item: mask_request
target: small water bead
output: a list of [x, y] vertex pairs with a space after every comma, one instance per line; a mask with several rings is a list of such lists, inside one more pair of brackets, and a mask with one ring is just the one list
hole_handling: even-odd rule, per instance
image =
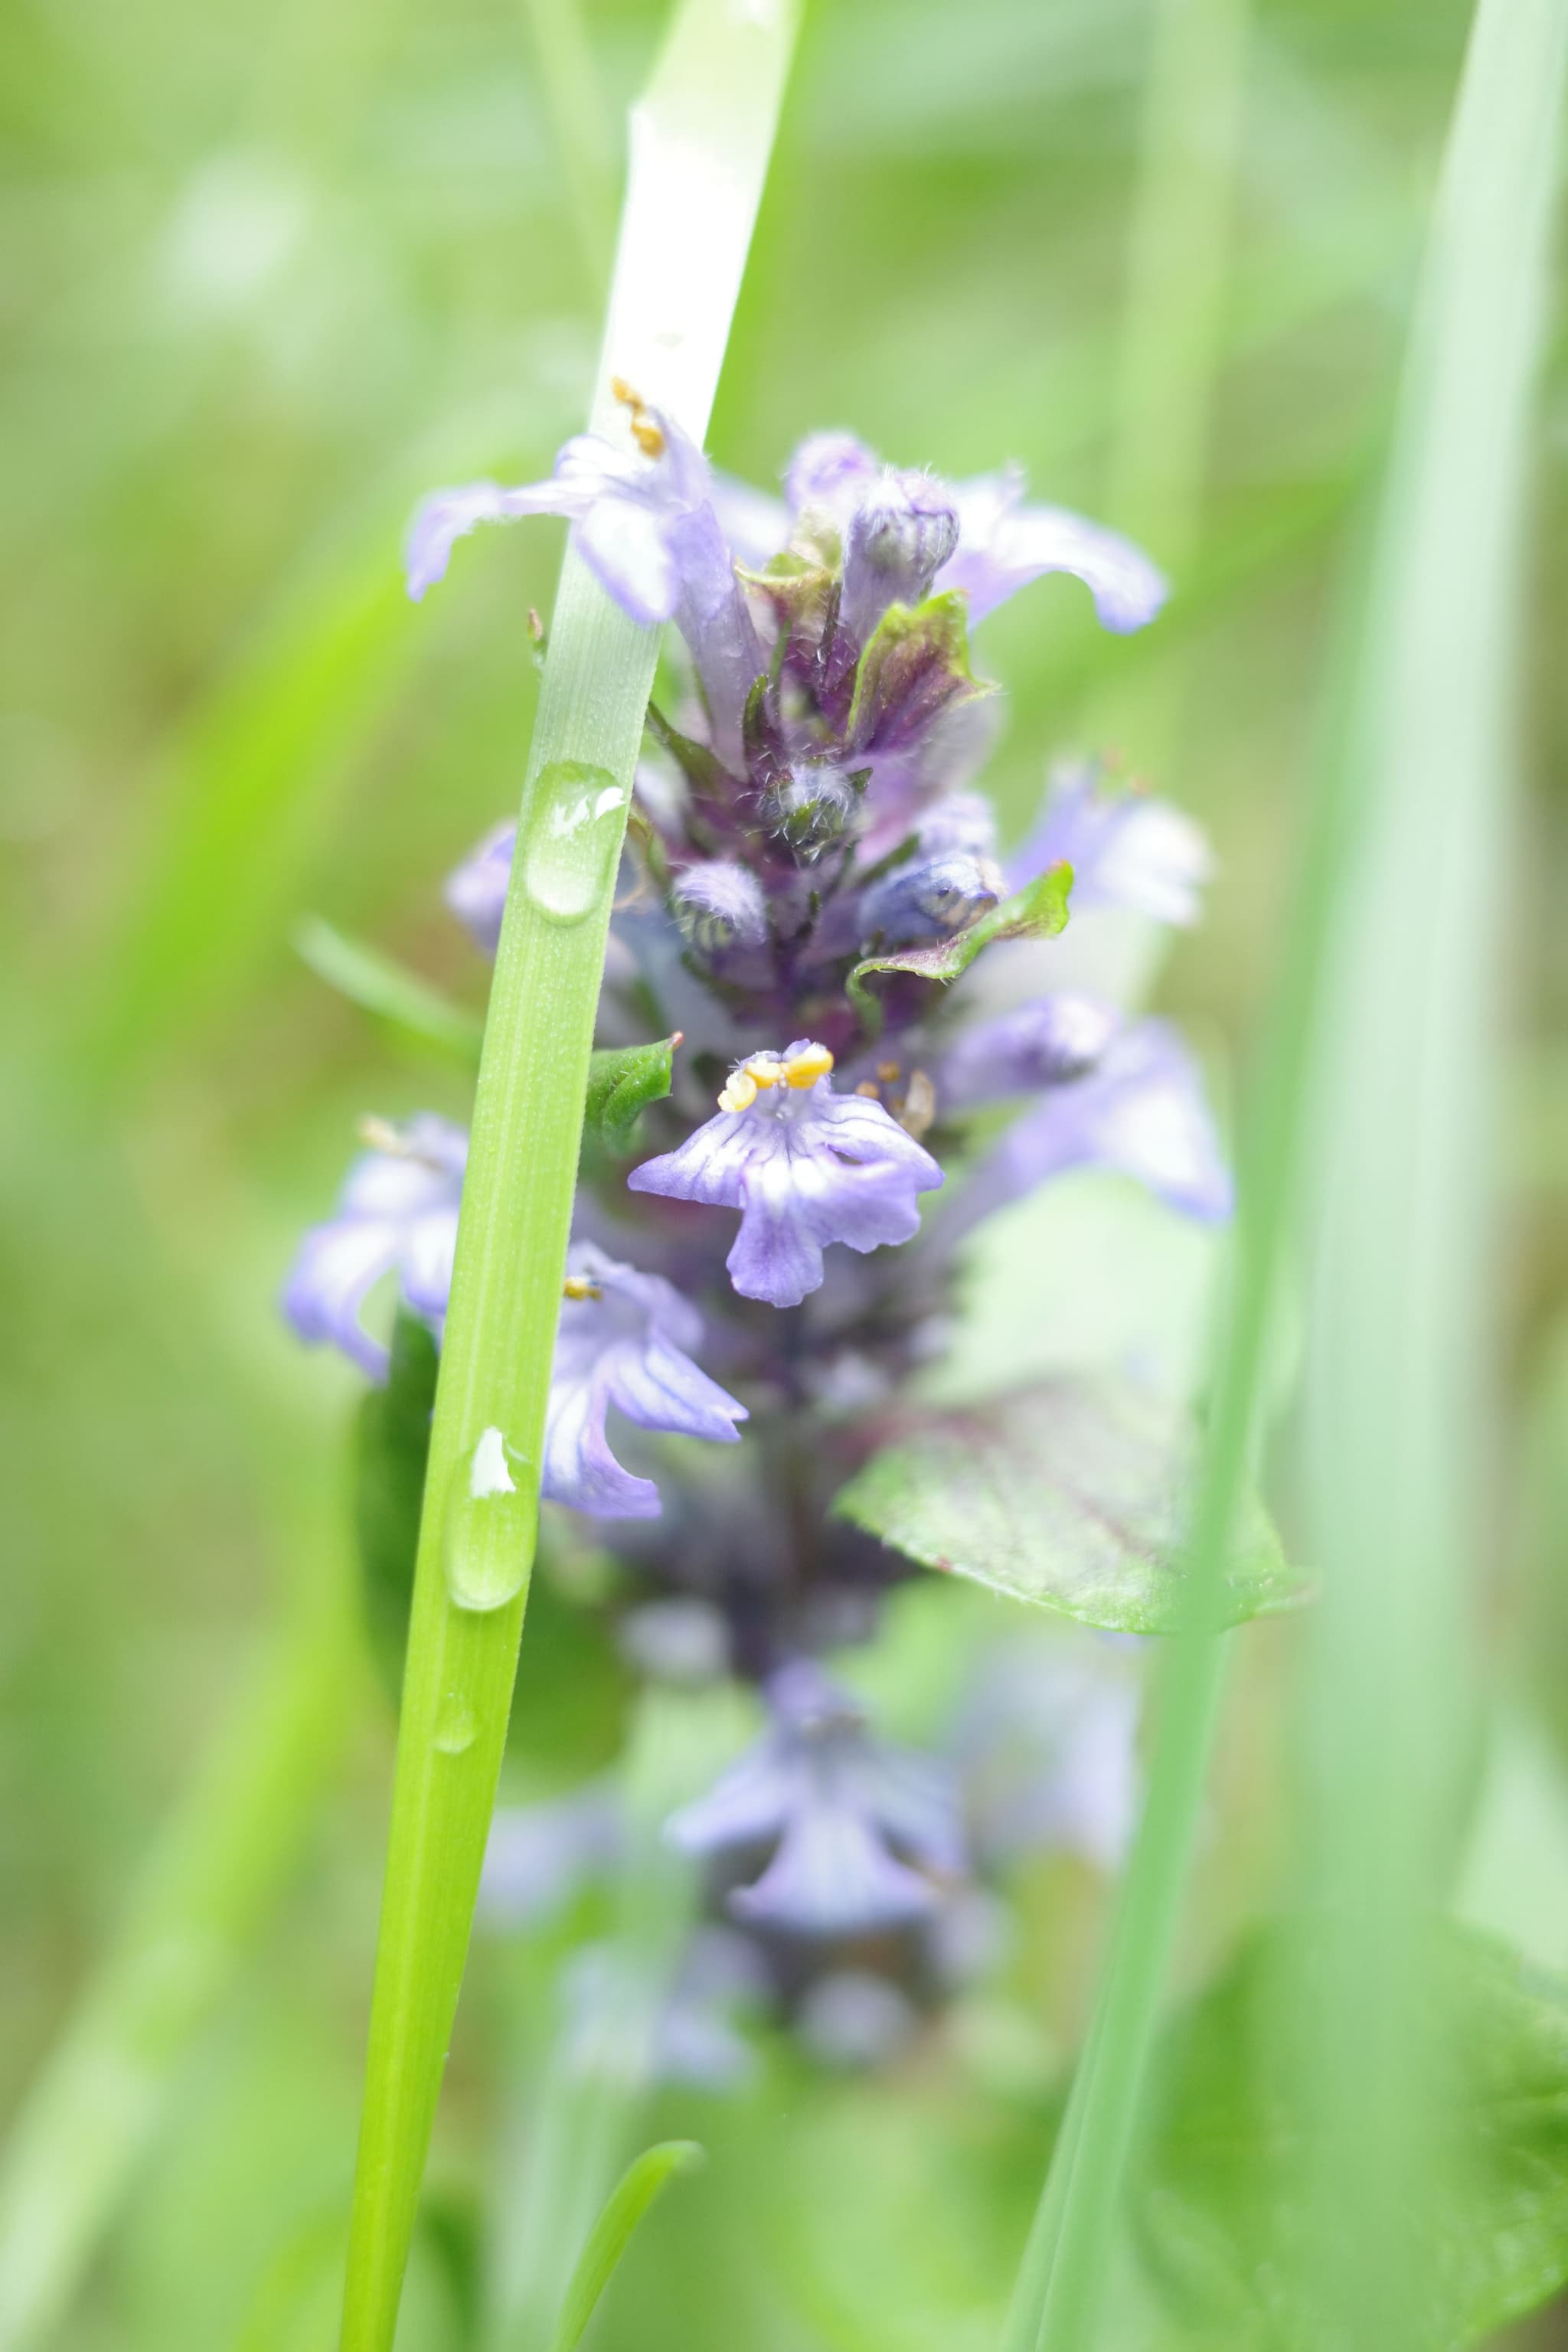
[[456, 1755], [463, 1753], [473, 1744], [478, 1729], [477, 1718], [471, 1706], [458, 1694], [450, 1693], [443, 1697], [438, 1710], [433, 1738], [433, 1745], [443, 1753]]
[[479, 1612], [502, 1608], [522, 1590], [531, 1565], [538, 1510], [532, 1491], [520, 1491], [512, 1473], [513, 1456], [500, 1429], [486, 1427], [453, 1475], [445, 1514], [443, 1558], [448, 1594], [456, 1606]]
[[602, 768], [572, 760], [549, 763], [533, 782], [525, 807], [521, 844], [521, 871], [528, 895], [542, 911], [559, 922], [574, 922], [584, 919], [609, 891], [622, 846], [627, 795], [626, 788]]

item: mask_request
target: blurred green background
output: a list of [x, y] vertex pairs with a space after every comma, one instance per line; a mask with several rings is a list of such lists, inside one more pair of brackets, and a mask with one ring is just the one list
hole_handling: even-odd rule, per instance
[[[57, 2340], [72, 2352], [228, 2352], [329, 2341], [331, 2249], [352, 2156], [392, 1733], [378, 1685], [329, 1627], [347, 1579], [349, 1372], [295, 1349], [273, 1305], [300, 1225], [325, 1210], [362, 1110], [465, 1109], [451, 1074], [413, 1063], [321, 987], [289, 946], [300, 916], [320, 911], [479, 1001], [479, 970], [439, 902], [440, 876], [519, 792], [536, 686], [521, 624], [553, 588], [555, 526], [475, 541], [426, 611], [402, 601], [397, 540], [419, 488], [479, 471], [531, 479], [583, 417], [597, 331], [624, 106], [648, 68], [661, 10], [585, 0], [584, 77], [552, 5], [299, 0], [214, 12], [181, 1], [18, 0], [0, 25], [5, 340], [0, 764], [4, 1350], [0, 2101], [20, 2096], [116, 1927], [162, 1820], [239, 1708], [289, 1618], [328, 1624], [310, 1825], [229, 1991], [176, 2074], [131, 2195]], [[1079, 589], [1048, 581], [987, 626], [979, 658], [1010, 699], [990, 779], [1008, 823], [1022, 824], [1053, 750], [1111, 743], [1208, 827], [1221, 860], [1205, 924], [1177, 945], [1158, 985], [1228, 1087], [1255, 1032], [1294, 860], [1329, 604], [1386, 425], [1422, 225], [1467, 24], [1458, 1], [1302, 0], [1251, 11], [1224, 243], [1150, 274], [1128, 330], [1154, 26], [1145, 0], [819, 0], [810, 13], [710, 443], [724, 467], [768, 484], [806, 428], [846, 424], [899, 460], [960, 474], [1020, 457], [1038, 492], [1144, 531], [1179, 576], [1171, 611], [1146, 640], [1096, 640]], [[605, 2344], [910, 2352], [990, 2344], [1037, 2179], [1096, 1892], [1061, 1862], [1026, 1887], [1015, 1990], [874, 2085], [818, 2080], [781, 2047], [745, 2098], [667, 2097], [658, 2122], [709, 2141], [716, 2161], [659, 2210], [605, 2320]], [[1499, 1473], [1490, 1618], [1503, 1696], [1479, 1787], [1466, 1907], [1568, 1968], [1568, 1613], [1560, 1574], [1568, 1527], [1568, 836], [1559, 635], [1568, 383], [1560, 333], [1543, 394], [1530, 696], [1534, 794], [1516, 934], [1521, 1029], [1510, 1087], [1509, 1354], [1520, 1442]], [[551, 1957], [482, 1946], [459, 2029], [405, 2336], [411, 2352], [455, 2352], [499, 2135], [520, 1984], [543, 1988]], [[1202, 1948], [1213, 1952], [1268, 1895], [1279, 1632], [1255, 1628], [1244, 1645], [1202, 1874]], [[1202, 498], [1189, 522], [1142, 468], [1140, 405], [1170, 383], [1199, 396]], [[915, 1721], [931, 1612], [914, 1594], [881, 1675]], [[1202, 300], [1206, 262], [1224, 269], [1211, 343]]]

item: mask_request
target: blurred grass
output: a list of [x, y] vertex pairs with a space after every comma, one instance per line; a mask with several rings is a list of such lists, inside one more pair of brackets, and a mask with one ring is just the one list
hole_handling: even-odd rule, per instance
[[[1, 2084], [18, 2095], [110, 1929], [157, 1826], [268, 1640], [302, 1523], [331, 1529], [353, 1382], [279, 1335], [271, 1303], [299, 1223], [323, 1208], [362, 1109], [459, 1108], [457, 1085], [405, 1061], [297, 963], [289, 933], [312, 910], [476, 1002], [480, 975], [437, 902], [444, 867], [516, 797], [531, 692], [520, 622], [554, 575], [548, 531], [482, 542], [413, 630], [387, 596], [418, 451], [532, 469], [577, 419], [592, 364], [595, 306], [526, 11], [491, 5], [114, 10], [22, 0], [1, 22], [0, 502], [9, 556], [0, 578], [0, 1033], [5, 1034], [5, 1550]], [[1329, 581], [1383, 425], [1467, 13], [1458, 1], [1300, 0], [1259, 6], [1243, 91], [1241, 180], [1210, 493], [1185, 591], [1151, 638], [1100, 656], [1070, 583], [1044, 583], [987, 626], [979, 651], [1011, 698], [993, 781], [1014, 826], [1084, 710], [1134, 744], [1141, 696], [1163, 662], [1179, 667], [1184, 721], [1164, 782], [1213, 829], [1223, 863], [1206, 925], [1177, 946], [1161, 995], [1226, 1055], [1252, 1036], [1299, 839], [1302, 758]], [[723, 463], [765, 481], [810, 424], [851, 423], [900, 459], [968, 470], [1016, 454], [1047, 497], [1102, 501], [1150, 19], [1142, 1], [836, 0], [812, 16], [711, 440]], [[1048, 2095], [1017, 2081], [1008, 2101], [957, 2036], [914, 2063], [876, 2112], [778, 2063], [738, 2105], [667, 2099], [656, 2127], [709, 2143], [713, 2165], [653, 2220], [600, 2326], [604, 2345], [911, 2347], [991, 2339], [1033, 2192]], [[61, 2342], [72, 2352], [205, 2352], [233, 2342], [345, 2181], [387, 1748], [373, 1709], [283, 1914], [195, 2055], [135, 2196]], [[1567, 1737], [1568, 1622], [1552, 1597], [1568, 1412], [1568, 1143], [1558, 1108], [1568, 973], [1563, 682], [1564, 373], [1560, 334], [1548, 366], [1528, 760], [1539, 783], [1515, 960], [1530, 1034], [1519, 1067], [1521, 1165], [1510, 1208], [1510, 1360], [1536, 1432], [1516, 1485], [1519, 1571], [1495, 1605], [1520, 1699]], [[1214, 1836], [1257, 1858], [1232, 1916], [1270, 1892], [1254, 1763], [1268, 1751], [1269, 1643], [1248, 1651]], [[454, 2211], [478, 2198], [493, 2108], [481, 1960], [437, 2162]], [[305, 725], [300, 680], [324, 672], [314, 616], [337, 550], [340, 615], [384, 614], [391, 638]], [[583, 23], [611, 123], [651, 53], [658, 9], [584, 0]], [[445, 2273], [427, 2249], [409, 2351], [453, 2340]], [[849, 2250], [826, 2180], [883, 2182]], [[191, 792], [229, 862], [168, 851]], [[1043, 1988], [1055, 1962], [1038, 1939], [1017, 1956], [1016, 1985]], [[81, 1039], [116, 1031], [115, 1097]], [[257, 831], [225, 833], [218, 789], [248, 805]], [[266, 649], [293, 646], [302, 667], [279, 688]]]

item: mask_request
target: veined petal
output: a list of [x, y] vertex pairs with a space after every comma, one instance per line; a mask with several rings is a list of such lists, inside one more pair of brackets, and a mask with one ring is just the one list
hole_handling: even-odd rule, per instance
[[580, 1377], [554, 1377], [551, 1385], [542, 1457], [541, 1493], [545, 1498], [595, 1516], [641, 1518], [659, 1516], [658, 1490], [653, 1481], [626, 1472], [611, 1452], [605, 1431], [609, 1383], [596, 1366]]
[[1121, 1024], [1121, 1013], [1095, 998], [1066, 992], [1035, 1001], [974, 1026], [957, 1038], [941, 1064], [937, 1077], [938, 1097], [950, 1109], [968, 1108], [1037, 1089], [1081, 1080], [1105, 1053]]
[[427, 1211], [411, 1222], [403, 1237], [400, 1250], [404, 1295], [414, 1312], [438, 1322], [445, 1317], [450, 1290], [458, 1227], [458, 1207], [454, 1204]]
[[722, 1776], [713, 1788], [670, 1815], [664, 1832], [671, 1842], [688, 1853], [709, 1853], [757, 1843], [779, 1836], [797, 1798], [797, 1772], [773, 1740], [764, 1740], [749, 1749]]
[[552, 514], [574, 519], [584, 513], [601, 485], [583, 471], [569, 481], [552, 478], [541, 483], [509, 488], [487, 480], [434, 492], [420, 502], [410, 525], [404, 552], [408, 595], [420, 602], [429, 588], [445, 577], [453, 544], [482, 522], [511, 520], [530, 514]]
[[1089, 588], [1101, 625], [1118, 634], [1138, 630], [1154, 618], [1165, 600], [1169, 584], [1145, 554], [1120, 534], [1061, 508], [1022, 503], [1023, 477], [1016, 468], [956, 485], [961, 530], [958, 550], [938, 576], [938, 590], [961, 589], [968, 595], [971, 623], [976, 622], [1021, 587], [1049, 572], [1070, 572]]
[[936, 1906], [935, 1891], [926, 1880], [889, 1854], [863, 1811], [851, 1801], [827, 1797], [801, 1808], [791, 1820], [767, 1869], [752, 1885], [737, 1889], [729, 1899], [734, 1914], [752, 1923], [812, 1937], [843, 1936], [900, 1927], [927, 1916]]
[[881, 1245], [906, 1243], [919, 1228], [920, 1217], [908, 1173], [895, 1166], [849, 1164], [825, 1153], [781, 1155], [752, 1164], [742, 1180], [742, 1224], [726, 1262], [736, 1292], [782, 1307], [796, 1305], [824, 1279], [824, 1246], [840, 1241], [863, 1255]]
[[739, 1442], [737, 1423], [750, 1417], [747, 1411], [685, 1354], [655, 1334], [640, 1349], [625, 1343], [613, 1349], [605, 1361], [609, 1402], [640, 1427], [729, 1443]]
[[340, 1347], [376, 1381], [384, 1381], [388, 1360], [387, 1349], [370, 1336], [358, 1318], [368, 1291], [398, 1260], [399, 1230], [390, 1220], [343, 1216], [311, 1228], [303, 1238], [282, 1295], [282, 1309], [300, 1338], [310, 1343], [326, 1341]]
[[675, 613], [680, 592], [679, 573], [667, 541], [668, 519], [637, 497], [609, 495], [596, 500], [577, 523], [576, 546], [606, 591], [630, 616], [643, 625], [654, 625], [668, 620]]

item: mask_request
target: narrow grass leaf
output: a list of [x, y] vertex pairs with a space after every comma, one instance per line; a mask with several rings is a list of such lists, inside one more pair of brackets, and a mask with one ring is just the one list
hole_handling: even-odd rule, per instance
[[[626, 618], [569, 548], [556, 602], [485, 1035], [432, 1433], [404, 1692], [341, 2339], [347, 2352], [389, 2352], [419, 2189], [463, 1967], [506, 1728], [531, 1562], [545, 1409], [611, 898], [658, 638]], [[647, 95], [632, 114], [630, 181], [591, 423], [612, 430], [618, 412], [611, 379], [625, 378], [699, 440], [704, 436], [773, 139], [796, 19], [789, 5], [743, 9], [724, 0], [684, 0]]]
[[387, 955], [343, 933], [321, 917], [310, 917], [297, 926], [293, 943], [301, 960], [329, 986], [394, 1031], [434, 1047], [470, 1067], [477, 1064], [483, 1028], [481, 1018]]

